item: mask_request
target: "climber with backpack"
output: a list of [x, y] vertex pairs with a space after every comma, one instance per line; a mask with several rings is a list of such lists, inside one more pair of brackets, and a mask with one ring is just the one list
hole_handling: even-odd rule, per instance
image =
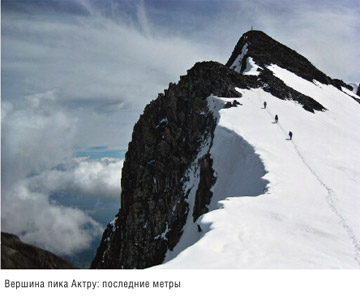
[[289, 131], [289, 139], [292, 140], [293, 133], [291, 132], [293, 131]]
[[275, 123], [278, 123], [278, 115], [275, 115]]

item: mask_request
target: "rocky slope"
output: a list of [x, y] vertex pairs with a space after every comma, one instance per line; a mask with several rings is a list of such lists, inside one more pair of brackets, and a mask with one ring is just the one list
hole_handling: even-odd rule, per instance
[[[216, 181], [209, 152], [212, 144], [216, 122], [214, 115], [209, 111], [206, 100], [211, 94], [221, 97], [241, 97], [234, 87], [244, 89], [259, 88], [282, 100], [293, 100], [301, 104], [306, 111], [310, 112], [326, 110], [326, 106], [286, 85], [265, 66], [276, 64], [310, 81], [315, 80], [341, 88], [345, 83], [333, 80], [317, 69], [305, 58], [259, 31], [250, 31], [243, 35], [234, 50], [226, 66], [215, 62], [198, 63], [176, 84], [170, 84], [167, 90], [147, 106], [135, 126], [125, 159], [122, 174], [121, 208], [113, 222], [109, 224], [105, 230], [91, 268], [145, 268], [162, 263], [167, 252], [173, 250], [180, 238], [188, 215], [195, 223], [199, 216], [207, 212], [212, 195], [211, 188]], [[189, 202], [189, 183], [192, 178], [198, 178], [199, 182], [193, 185], [196, 189], [195, 201], [192, 206]], [[250, 55], [254, 60], [259, 75], [246, 75]], [[235, 98], [232, 103], [224, 105], [224, 109], [238, 105]], [[190, 168], [196, 168], [194, 177], [189, 175]]]
[[[135, 126], [123, 167], [121, 184], [122, 188], [121, 201], [121, 208], [114, 222], [108, 226], [104, 233], [98, 252], [92, 264], [92, 268], [142, 268], [160, 264], [163, 260], [167, 250], [174, 247], [180, 238], [187, 216], [190, 212], [187, 200], [188, 193], [184, 192], [183, 187], [187, 181], [186, 172], [195, 158], [204, 142], [211, 140], [216, 123], [212, 114], [208, 112], [206, 98], [212, 93], [219, 96], [238, 97], [235, 86], [253, 84], [221, 64], [213, 62], [197, 63], [177, 84], [170, 84], [168, 90], [161, 94], [145, 108], [144, 112]], [[205, 211], [211, 195], [209, 189], [214, 181], [210, 157], [206, 157], [198, 162], [201, 169], [201, 179], [198, 197], [195, 210], [189, 214], [194, 216], [194, 220]]]
[[28, 244], [24, 243], [15, 235], [7, 233], [1, 232], [1, 268], [4, 269], [72, 269], [77, 268], [69, 262], [59, 257], [52, 253]]

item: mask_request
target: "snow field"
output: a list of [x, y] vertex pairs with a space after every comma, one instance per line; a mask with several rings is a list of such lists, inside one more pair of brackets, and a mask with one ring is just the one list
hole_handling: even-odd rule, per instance
[[[260, 89], [238, 90], [243, 96], [236, 99], [244, 105], [235, 108], [221, 109], [225, 101], [231, 101], [235, 98], [220, 98], [213, 96], [208, 97], [208, 106], [219, 119], [210, 153], [214, 161], [213, 167], [217, 175], [217, 180], [212, 190], [214, 194], [209, 211], [196, 221], [202, 228], [200, 240], [180, 252], [176, 257], [158, 268], [360, 268], [359, 246], [360, 228], [359, 216], [360, 210], [359, 187], [360, 173], [359, 149], [360, 139], [356, 129], [360, 123], [360, 105], [346, 94], [333, 87], [307, 81], [273, 64], [269, 69], [289, 86], [313, 98], [324, 106], [328, 111], [313, 114], [304, 110], [301, 105], [293, 101], [280, 100]], [[294, 133], [293, 140], [288, 139], [289, 129]], [[274, 123], [275, 113], [279, 115], [279, 123]], [[263, 108], [263, 101], [267, 101], [267, 109]]]

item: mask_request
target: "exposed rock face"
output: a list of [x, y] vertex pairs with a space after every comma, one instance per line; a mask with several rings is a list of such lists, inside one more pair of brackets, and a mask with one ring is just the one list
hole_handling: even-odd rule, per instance
[[72, 269], [77, 268], [69, 262], [61, 258], [50, 252], [44, 250], [22, 242], [17, 236], [12, 234], [1, 232], [1, 268], [4, 269]]
[[[326, 108], [313, 99], [300, 93], [286, 85], [269, 70], [265, 65], [276, 64], [310, 81], [314, 79], [327, 84], [340, 85], [317, 69], [305, 58], [259, 31], [250, 31], [241, 38], [226, 66], [215, 62], [198, 63], [176, 84], [170, 84], [167, 90], [147, 106], [135, 126], [122, 171], [122, 181], [121, 207], [115, 219], [105, 230], [95, 258], [90, 268], [145, 268], [162, 263], [168, 250], [172, 250], [178, 242], [189, 214], [194, 222], [203, 214], [207, 212], [212, 195], [211, 188], [216, 181], [210, 153], [216, 120], [208, 109], [206, 98], [212, 94], [222, 97], [242, 97], [235, 90], [235, 86], [244, 89], [261, 88], [282, 100], [293, 100], [298, 102], [309, 112], [326, 110]], [[252, 57], [261, 68], [258, 75], [244, 75], [229, 68], [247, 45], [247, 52], [242, 61], [241, 69], [246, 67], [246, 57]], [[185, 184], [190, 180], [186, 173], [195, 161], [198, 169], [199, 181], [196, 187], [195, 201], [192, 210], [188, 201], [189, 191]], [[241, 108], [241, 104], [235, 98], [232, 103], [227, 103], [223, 108]], [[207, 144], [205, 153], [199, 158], [199, 151], [204, 150], [204, 144]]]
[[301, 104], [305, 110], [313, 113], [315, 111], [323, 111], [327, 109], [312, 98], [301, 93], [285, 85], [283, 81], [273, 75], [271, 71], [265, 68], [262, 71], [259, 77], [264, 84], [263, 89], [271, 94], [276, 97], [283, 100], [292, 100], [297, 102]]
[[211, 188], [216, 180], [214, 175], [215, 173], [212, 167], [213, 160], [208, 152], [206, 155], [199, 160], [200, 170], [200, 178], [198, 187], [195, 198], [195, 203], [193, 211], [193, 221], [195, 222], [199, 216], [203, 214], [208, 212], [207, 204], [210, 204], [212, 195]]
[[[201, 146], [205, 140], [211, 139], [216, 125], [213, 115], [208, 110], [206, 98], [211, 94], [229, 97], [240, 97], [234, 87], [238, 85], [246, 86], [248, 78], [240, 76], [223, 65], [213, 62], [198, 63], [176, 84], [170, 84], [165, 94], [161, 94], [145, 108], [144, 112], [135, 126], [122, 171], [122, 181], [121, 208], [114, 223], [108, 226], [104, 233], [99, 249], [91, 267], [96, 268], [143, 268], [162, 263], [168, 249], [173, 249], [180, 237], [189, 212], [189, 206], [186, 200], [188, 193], [184, 192], [183, 187], [186, 180], [185, 173], [197, 155]], [[206, 193], [207, 198], [201, 197], [194, 212], [196, 218], [202, 213], [206, 211], [206, 205], [210, 200], [211, 193], [208, 188], [214, 181], [210, 155], [200, 161], [201, 171], [201, 188], [198, 193]]]

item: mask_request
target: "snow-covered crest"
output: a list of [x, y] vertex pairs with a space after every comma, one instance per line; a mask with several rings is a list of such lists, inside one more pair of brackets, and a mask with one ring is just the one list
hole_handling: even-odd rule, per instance
[[232, 69], [237, 72], [241, 72], [242, 64], [244, 58], [248, 51], [247, 44], [245, 44], [242, 48], [240, 53], [234, 61], [230, 67], [230, 69]]
[[359, 267], [359, 222], [356, 217], [360, 207], [358, 198], [359, 160], [351, 155], [359, 145], [360, 139], [356, 133], [360, 118], [359, 105], [351, 94], [342, 88], [349, 88], [345, 83], [330, 78], [318, 70], [305, 58], [262, 33], [252, 31], [245, 34], [238, 43], [227, 66], [214, 62], [197, 63], [177, 84], [170, 84], [168, 89], [148, 106], [135, 127], [133, 141], [127, 155], [129, 160], [123, 192], [122, 205], [113, 238], [128, 238], [120, 244], [111, 240], [111, 250], [102, 245], [102, 251], [108, 251], [108, 263], [100, 263], [101, 267], [143, 268], [164, 263], [159, 267], [170, 268], [326, 268]]
[[[237, 89], [243, 95], [239, 99], [242, 105], [228, 109], [220, 109], [211, 155], [214, 160], [214, 169], [217, 174], [217, 181], [212, 189], [214, 195], [209, 212], [197, 220], [203, 231], [201, 239], [183, 251], [174, 259], [159, 267], [164, 268], [360, 268], [360, 223], [358, 216], [360, 209], [359, 193], [360, 163], [356, 153], [360, 145], [360, 137], [357, 132], [360, 121], [360, 105], [346, 94], [331, 85], [325, 85], [319, 82], [310, 82], [276, 65], [272, 65], [268, 68], [288, 86], [313, 98], [327, 107], [327, 111], [313, 114], [305, 111], [296, 102], [279, 100], [262, 89]], [[246, 179], [254, 193], [234, 196], [231, 190], [238, 185], [231, 180], [241, 182], [241, 176], [252, 170], [263, 174]], [[211, 96], [208, 100], [210, 108], [216, 112], [228, 99]], [[257, 155], [260, 160], [258, 170], [253, 163]], [[246, 161], [240, 167], [235, 167], [240, 158]], [[233, 139], [232, 143], [224, 141], [230, 134]], [[249, 150], [243, 150], [244, 141], [249, 145]], [[293, 139], [289, 140], [288, 131], [293, 131]], [[273, 120], [276, 114], [279, 119], [278, 124]], [[268, 103], [264, 109], [264, 101]]]

